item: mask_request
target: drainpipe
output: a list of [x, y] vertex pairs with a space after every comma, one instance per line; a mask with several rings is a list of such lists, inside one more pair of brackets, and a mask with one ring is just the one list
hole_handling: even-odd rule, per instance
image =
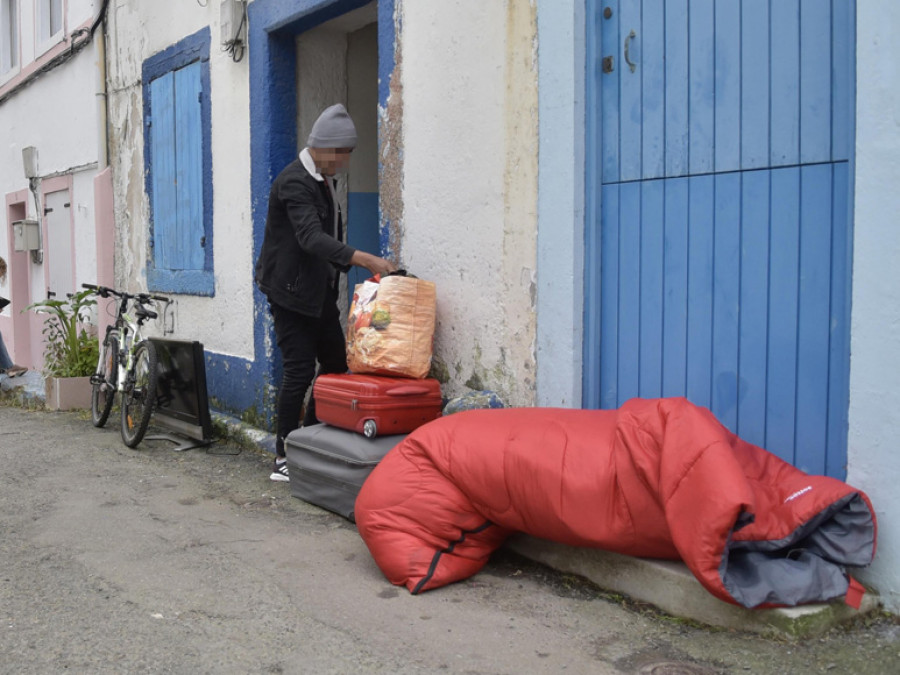
[[35, 217], [39, 224], [38, 231], [38, 248], [30, 252], [32, 262], [35, 264], [43, 264], [43, 230], [42, 232], [43, 215], [39, 195], [40, 177], [31, 177], [29, 180], [29, 189], [32, 193], [35, 204]]
[[90, 30], [92, 38], [99, 27], [100, 33], [94, 41], [97, 64], [97, 89], [96, 93], [97, 101], [98, 140], [98, 172], [102, 172], [108, 165], [108, 150], [109, 146], [108, 123], [108, 115], [106, 53], [106, 16], [109, 0], [105, 0]]
[[98, 149], [97, 161], [98, 165], [98, 172], [102, 172], [108, 165], [108, 148], [109, 144], [107, 123], [108, 115], [108, 109], [106, 79], [106, 56], [105, 41], [106, 35], [105, 30], [101, 29], [100, 34], [94, 42], [97, 61], [97, 80], [96, 95], [97, 99]]
[[[95, 211], [94, 216], [95, 230], [96, 274], [95, 284], [113, 286], [115, 282], [114, 266], [115, 250], [114, 242], [109, 241], [109, 235], [114, 233], [114, 229], [108, 233], [102, 225], [110, 214], [104, 209], [102, 213], [96, 200], [98, 190], [104, 195], [106, 187], [112, 183], [108, 176], [100, 182], [99, 176], [109, 170], [109, 157], [110, 137], [108, 123], [109, 109], [107, 75], [107, 48], [108, 26], [107, 13], [109, 0], [104, 1], [90, 29], [90, 35], [94, 42], [95, 55], [97, 62], [95, 95], [96, 99], [97, 143], [97, 175], [95, 179]], [[113, 320], [106, 312], [97, 311], [98, 336], [103, 336]]]

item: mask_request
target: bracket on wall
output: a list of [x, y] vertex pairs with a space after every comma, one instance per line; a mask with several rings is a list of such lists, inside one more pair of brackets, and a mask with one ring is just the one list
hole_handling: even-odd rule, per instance
[[[40, 178], [38, 174], [38, 149], [34, 146], [27, 146], [22, 149], [23, 167], [24, 174], [29, 182], [29, 188], [32, 193], [35, 203], [35, 214], [41, 214], [42, 212], [38, 191], [40, 183]], [[36, 232], [37, 241], [35, 245], [23, 250], [30, 250], [31, 259], [33, 263], [38, 264], [43, 263], [42, 234], [39, 221], [28, 221], [37, 223]]]

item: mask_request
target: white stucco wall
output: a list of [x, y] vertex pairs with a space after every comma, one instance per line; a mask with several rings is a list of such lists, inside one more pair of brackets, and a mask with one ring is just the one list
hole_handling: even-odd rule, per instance
[[98, 130], [96, 112], [96, 55], [92, 47], [87, 47], [72, 60], [23, 88], [0, 105], [0, 126], [3, 130], [4, 141], [0, 146], [0, 183], [5, 191], [27, 188], [28, 184], [23, 172], [22, 149], [28, 146], [37, 147], [39, 156], [39, 172], [42, 176], [69, 171], [72, 167], [81, 167], [97, 160]]
[[888, 610], [900, 613], [900, 492], [896, 489], [900, 472], [900, 453], [897, 440], [900, 429], [900, 274], [896, 265], [900, 257], [900, 152], [900, 48], [895, 37], [900, 28], [900, 3], [884, 2], [857, 2], [857, 125], [850, 391], [848, 482], [868, 492], [880, 520], [877, 559], [863, 578], [877, 587]]
[[[236, 63], [221, 48], [219, 3], [208, 3], [206, 8], [195, 2], [167, 3], [163, 12], [156, 3], [110, 3], [111, 40], [108, 51], [109, 91], [109, 120], [113, 137], [109, 160], [113, 167], [117, 228], [120, 236], [116, 266], [116, 285], [132, 290], [146, 290], [146, 253], [148, 249], [149, 205], [144, 185], [144, 167], [141, 74], [142, 63], [148, 58], [209, 25], [210, 31], [211, 144], [213, 187], [213, 241], [215, 297], [165, 294], [174, 297], [174, 331], [167, 338], [200, 340], [208, 352], [253, 359], [252, 269], [252, 232], [250, 190], [250, 153], [248, 56]], [[160, 334], [162, 327], [158, 322], [148, 329], [151, 334]]]
[[444, 386], [445, 396], [483, 388], [496, 390], [512, 405], [526, 405], [534, 403], [534, 318], [537, 162], [537, 78], [534, 45], [534, 6], [527, 2], [508, 3], [454, 0], [438, 3], [403, 2], [401, 42], [403, 97], [403, 219], [400, 236], [400, 264], [416, 275], [436, 282], [438, 294], [438, 326], [435, 344], [436, 358], [446, 366], [449, 381]]
[[[46, 73], [32, 78], [35, 62], [52, 43], [36, 44], [34, 3], [26, 0], [19, 5], [20, 55], [19, 66], [1, 81], [0, 94], [7, 96], [0, 104], [0, 192], [3, 206], [0, 224], [4, 229], [0, 241], [0, 257], [11, 262], [6, 227], [5, 195], [26, 190], [25, 204], [28, 217], [35, 218], [38, 212], [23, 169], [22, 149], [32, 145], [38, 150], [38, 192], [42, 178], [72, 175], [72, 190], [70, 196], [74, 245], [74, 268], [77, 284], [93, 281], [96, 274], [94, 199], [93, 180], [96, 174], [101, 134], [98, 125], [98, 86], [100, 82], [96, 44], [88, 45], [69, 60]], [[29, 302], [44, 299], [46, 295], [49, 258], [37, 264], [28, 257], [19, 256], [17, 264], [25, 261], [30, 288]], [[40, 366], [43, 339], [40, 319], [33, 316], [12, 316], [10, 306], [4, 311], [5, 329], [10, 327], [12, 320], [30, 322], [31, 362], [22, 361], [25, 366]], [[72, 0], [67, 6], [65, 27], [69, 32], [92, 21], [98, 4], [89, 0]], [[1, 291], [8, 295], [11, 289], [8, 285]], [[24, 352], [23, 344], [13, 351]]]

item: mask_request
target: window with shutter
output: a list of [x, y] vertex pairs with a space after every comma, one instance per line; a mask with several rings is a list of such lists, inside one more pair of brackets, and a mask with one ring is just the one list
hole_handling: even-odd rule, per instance
[[0, 0], [0, 81], [7, 78], [3, 76], [12, 76], [17, 71], [19, 52], [18, 0]]
[[197, 295], [214, 295], [212, 248], [212, 200], [209, 111], [209, 30], [205, 29], [144, 62], [145, 141], [146, 184], [151, 210], [150, 252], [148, 270], [150, 290]]
[[63, 19], [63, 12], [64, 8], [62, 0], [38, 0], [36, 5], [37, 13], [37, 27], [38, 51], [43, 52], [59, 42], [63, 37], [64, 24]]

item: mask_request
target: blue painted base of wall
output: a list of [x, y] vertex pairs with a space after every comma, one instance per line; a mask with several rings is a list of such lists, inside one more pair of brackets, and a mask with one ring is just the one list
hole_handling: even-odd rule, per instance
[[254, 339], [256, 348], [253, 360], [206, 351], [207, 388], [211, 407], [215, 410], [236, 417], [261, 428], [268, 429], [274, 428], [277, 387], [281, 374], [281, 363], [280, 352], [274, 348], [269, 355], [258, 343], [268, 336], [269, 344], [274, 344], [274, 334], [271, 316], [265, 296], [254, 288]]

